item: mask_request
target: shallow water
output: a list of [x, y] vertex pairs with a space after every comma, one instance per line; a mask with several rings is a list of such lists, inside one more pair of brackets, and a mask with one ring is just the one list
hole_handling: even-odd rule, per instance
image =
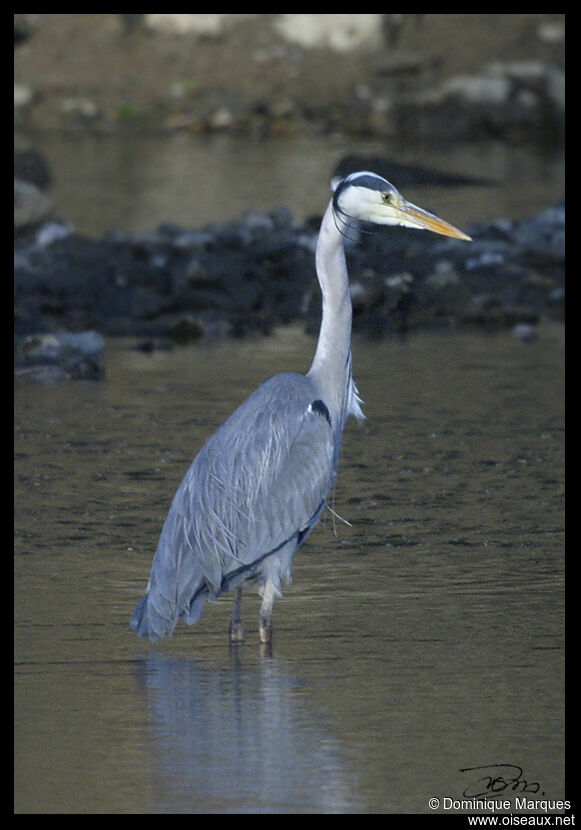
[[256, 627], [259, 597], [247, 592], [243, 606], [247, 642], [232, 650], [226, 643], [231, 597], [207, 606], [195, 628], [180, 624], [172, 638], [152, 648], [129, 631], [128, 620], [144, 589], [161, 524], [178, 483], [204, 439], [260, 381], [277, 370], [307, 370], [315, 343], [297, 327], [280, 330], [271, 338], [142, 354], [123, 341], [107, 342], [107, 380], [50, 386], [17, 382], [15, 394], [15, 809], [19, 812], [430, 812], [429, 798], [461, 798], [484, 773], [459, 770], [490, 764], [519, 764], [523, 775], [501, 795], [512, 800], [526, 788], [538, 798], [564, 798], [564, 477], [563, 329], [548, 325], [534, 343], [523, 343], [508, 333], [427, 333], [399, 342], [354, 345], [354, 367], [368, 420], [347, 427], [334, 508], [350, 525], [328, 513], [296, 557], [292, 584], [275, 606], [275, 640], [271, 654], [259, 645]]
[[420, 165], [491, 182], [489, 187], [468, 185], [453, 188], [420, 186], [406, 187], [394, 180], [408, 198], [462, 228], [475, 221], [527, 218], [564, 199], [564, 153], [560, 150], [548, 151], [524, 144], [514, 145], [496, 142], [421, 145], [391, 141], [354, 140], [331, 136], [255, 141], [224, 135], [194, 140], [186, 134], [158, 137], [137, 136], [89, 137], [43, 134], [31, 144], [48, 158], [54, 181], [50, 192], [58, 216], [70, 223], [81, 233], [97, 237], [110, 230], [148, 231], [167, 221], [189, 228], [197, 228], [209, 223], [237, 219], [247, 210], [272, 211], [284, 205], [298, 219], [323, 214], [327, 200], [328, 184], [338, 162], [347, 154], [379, 155], [402, 164]]

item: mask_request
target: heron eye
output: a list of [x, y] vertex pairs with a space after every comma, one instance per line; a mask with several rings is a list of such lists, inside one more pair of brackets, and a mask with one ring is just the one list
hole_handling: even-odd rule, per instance
[[385, 192], [381, 194], [382, 196], [382, 200], [387, 203], [389, 203], [391, 201], [392, 195], [390, 192]]

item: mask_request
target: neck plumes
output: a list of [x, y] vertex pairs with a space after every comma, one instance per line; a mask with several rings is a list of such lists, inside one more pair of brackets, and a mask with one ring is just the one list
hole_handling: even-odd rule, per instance
[[322, 318], [318, 342], [313, 362], [308, 374], [320, 389], [324, 401], [329, 408], [334, 425], [341, 430], [351, 405], [351, 336], [352, 304], [342, 235], [336, 226], [331, 201], [324, 215], [319, 235], [316, 252], [316, 269], [322, 293]]

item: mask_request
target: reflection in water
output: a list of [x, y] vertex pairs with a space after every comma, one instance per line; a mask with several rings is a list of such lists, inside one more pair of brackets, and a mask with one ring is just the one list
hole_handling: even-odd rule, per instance
[[122, 342], [108, 342], [106, 381], [50, 386], [17, 383], [15, 395], [15, 804], [18, 812], [235, 812], [346, 811], [426, 813], [430, 796], [460, 796], [466, 785], [459, 769], [491, 763], [518, 763], [528, 781], [540, 781], [547, 798], [564, 798], [563, 771], [563, 498], [563, 328], [544, 326], [537, 341], [524, 344], [509, 334], [429, 333], [402, 341], [354, 345], [355, 378], [366, 401], [366, 423], [348, 427], [333, 506], [352, 526], [325, 519], [295, 559], [294, 580], [277, 609], [274, 659], [255, 659], [258, 596], [248, 591], [243, 604], [248, 641], [229, 659], [226, 642], [232, 597], [209, 606], [194, 628], [179, 625], [172, 639], [151, 650], [129, 630], [129, 617], [142, 591], [169, 499], [204, 439], [272, 371], [309, 368], [313, 346], [299, 328], [284, 328], [271, 338], [142, 354]]
[[[321, 214], [326, 204], [326, 189], [337, 163], [347, 154], [387, 154], [383, 143], [324, 136], [290, 141], [249, 142], [221, 134], [196, 143], [182, 133], [168, 138], [120, 136], [106, 137], [43, 135], [42, 152], [48, 159], [55, 179], [51, 194], [58, 213], [81, 233], [97, 237], [113, 229], [136, 232], [153, 229], [165, 221], [191, 228], [238, 218], [247, 210], [271, 211], [284, 206], [298, 219]], [[477, 186], [437, 189], [437, 206], [440, 213], [459, 226], [500, 217], [522, 219], [564, 198], [564, 160], [561, 152], [554, 155], [533, 148], [492, 142], [415, 147], [411, 144], [398, 148], [397, 162], [428, 166], [469, 176], [483, 175], [499, 184], [485, 190]], [[419, 204], [434, 205], [435, 188], [425, 186], [408, 189], [404, 195]]]
[[232, 649], [232, 667], [212, 668], [197, 660], [176, 658], [153, 652], [143, 662], [138, 680], [146, 692], [152, 735], [152, 764], [162, 789], [160, 810], [206, 812], [216, 810], [231, 812], [308, 811], [341, 812], [354, 809], [354, 779], [344, 769], [340, 745], [323, 727], [315, 728], [316, 717], [305, 711], [305, 701], [298, 684], [277, 660], [265, 656], [257, 665], [245, 669], [237, 649]]

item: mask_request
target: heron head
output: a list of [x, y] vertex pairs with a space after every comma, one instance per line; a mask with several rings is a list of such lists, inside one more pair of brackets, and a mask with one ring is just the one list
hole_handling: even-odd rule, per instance
[[375, 173], [364, 171], [350, 174], [346, 178], [332, 181], [333, 197], [333, 209], [337, 220], [348, 227], [352, 220], [360, 220], [382, 225], [400, 226], [430, 230], [435, 233], [466, 240], [472, 239], [454, 226], [407, 201], [391, 183]]

